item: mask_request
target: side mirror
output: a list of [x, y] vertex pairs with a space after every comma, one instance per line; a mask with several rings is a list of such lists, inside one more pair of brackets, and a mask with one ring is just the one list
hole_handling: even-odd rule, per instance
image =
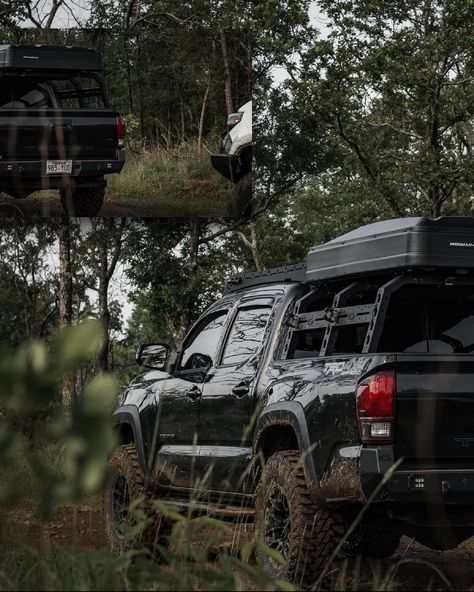
[[164, 344], [147, 344], [139, 346], [136, 355], [136, 360], [138, 364], [151, 369], [160, 370], [164, 370], [167, 364], [170, 351], [169, 345]]
[[228, 118], [227, 123], [229, 127], [233, 127], [239, 123], [242, 119], [244, 114], [243, 112], [235, 112], [237, 113], [232, 113], [228, 115]]

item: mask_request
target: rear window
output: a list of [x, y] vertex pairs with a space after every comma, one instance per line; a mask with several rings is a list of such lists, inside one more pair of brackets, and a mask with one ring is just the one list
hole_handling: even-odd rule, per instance
[[2, 78], [0, 86], [0, 108], [9, 109], [23, 109], [50, 108], [54, 107], [52, 98], [54, 95], [59, 109], [100, 109], [108, 106], [103, 87], [99, 79], [87, 76], [75, 76], [77, 77], [54, 79], [46, 79], [31, 81], [25, 81], [16, 79]]
[[59, 107], [63, 109], [96, 108], [104, 108], [106, 104], [103, 90], [101, 85], [97, 79], [92, 77], [82, 76], [80, 77], [74, 77], [67, 79], [50, 80], [49, 83], [53, 88]]
[[47, 88], [41, 83], [4, 79], [3, 78], [0, 87], [0, 108], [8, 109], [47, 108], [52, 107], [50, 95]]
[[474, 351], [474, 291], [472, 287], [418, 287], [408, 286], [395, 293], [392, 297], [388, 309], [378, 351], [383, 352], [442, 353], [468, 353]]

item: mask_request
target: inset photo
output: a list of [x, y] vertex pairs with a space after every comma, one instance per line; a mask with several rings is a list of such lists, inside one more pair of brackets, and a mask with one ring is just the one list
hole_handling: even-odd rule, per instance
[[54, 217], [66, 213], [71, 216], [148, 217], [245, 217], [251, 209], [252, 126], [250, 34], [246, 31], [197, 26], [186, 21], [163, 19], [116, 24], [104, 22], [105, 17], [91, 12], [86, 28], [43, 29], [1, 26], [0, 31], [0, 217], [13, 215]]

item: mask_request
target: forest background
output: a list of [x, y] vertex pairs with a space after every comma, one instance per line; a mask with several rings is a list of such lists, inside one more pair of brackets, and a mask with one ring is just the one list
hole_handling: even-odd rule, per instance
[[[155, 127], [154, 109], [198, 112], [207, 81], [198, 66], [210, 56], [205, 43], [195, 47], [182, 46], [177, 64], [156, 60], [157, 55], [139, 48], [139, 41], [155, 44], [151, 37], [165, 40], [163, 48], [178, 42], [181, 23], [195, 22], [215, 33], [212, 101], [216, 112], [225, 113], [226, 87], [221, 68], [221, 35], [238, 24], [249, 32], [232, 50], [253, 45], [253, 93], [255, 106], [256, 177], [253, 214], [250, 220], [192, 219], [145, 222], [101, 220], [80, 226], [78, 221], [69, 222], [71, 266], [61, 285], [70, 287], [66, 314], [61, 299], [59, 266], [45, 263], [60, 252], [61, 223], [37, 224], [24, 220], [5, 222], [1, 231], [2, 275], [12, 280], [1, 284], [0, 308], [11, 311], [0, 323], [18, 319], [13, 330], [2, 326], [0, 333], [8, 346], [46, 336], [60, 323], [96, 316], [103, 321], [110, 335], [98, 366], [122, 373], [124, 384], [133, 372], [133, 351], [138, 342], [164, 340], [176, 347], [199, 314], [223, 291], [226, 276], [304, 260], [309, 248], [360, 225], [391, 217], [447, 214], [472, 215], [474, 172], [472, 153], [474, 109], [474, 58], [469, 36], [474, 19], [474, 2], [386, 1], [375, 5], [365, 0], [353, 2], [278, 2], [264, 1], [253, 3], [250, 21], [247, 3], [201, 2], [167, 4], [166, 14], [161, 3], [92, 3], [91, 20], [114, 33], [98, 35], [122, 60], [130, 50], [149, 68], [172, 69], [189, 68], [180, 87], [141, 86], [138, 71], [131, 72], [133, 104], [137, 106], [138, 144], [164, 140], [169, 131], [179, 142], [182, 129]], [[237, 60], [239, 67], [232, 75], [232, 100], [238, 103], [237, 81], [247, 62]], [[116, 79], [118, 98], [129, 103], [127, 76]], [[120, 297], [108, 294], [116, 273], [124, 276]], [[22, 35], [12, 14], [9, 26], [12, 35]], [[19, 3], [26, 16], [34, 9], [32, 3]], [[128, 304], [125, 321], [120, 312], [125, 300]], [[126, 30], [128, 14], [136, 25]], [[123, 42], [131, 34], [133, 42]]]
[[[242, 2], [211, 0], [163, 3], [155, 0], [140, 4], [123, 2], [97, 3], [91, 14], [96, 28], [113, 31], [98, 37], [124, 60], [124, 39], [134, 39], [127, 49], [138, 56], [139, 41], [162, 38], [173, 44], [190, 19], [214, 32], [213, 102], [220, 119], [228, 111], [222, 67], [221, 28], [230, 41], [232, 29], [247, 28], [252, 57], [252, 93], [255, 104], [255, 162], [254, 207], [250, 219], [226, 220], [221, 217], [142, 220], [120, 219], [74, 220], [0, 220], [0, 342], [9, 354], [2, 355], [0, 404], [10, 403], [5, 376], [24, 381], [25, 396], [38, 386], [37, 349], [22, 350], [19, 345], [52, 342], [58, 328], [94, 317], [100, 320], [106, 333], [98, 352], [68, 381], [64, 380], [55, 404], [69, 407], [74, 394], [100, 371], [111, 371], [118, 379], [120, 392], [138, 370], [133, 359], [138, 343], [166, 341], [175, 349], [202, 311], [223, 292], [226, 277], [304, 260], [308, 249], [363, 224], [400, 216], [472, 215], [474, 188], [472, 149], [474, 138], [474, 55], [472, 51], [474, 4], [471, 0], [325, 1], [297, 0]], [[164, 89], [142, 87], [135, 71], [131, 72], [137, 154], [141, 157], [153, 142], [165, 147], [169, 133], [178, 146], [185, 135], [194, 133], [207, 82], [200, 69], [198, 56], [209, 56], [203, 43], [183, 48], [173, 76], [189, 66], [191, 72], [193, 125], [188, 129], [188, 108], [181, 108], [178, 87]], [[43, 30], [56, 22], [38, 11], [44, 5], [22, 0], [16, 3], [0, 1], [2, 35], [23, 35], [19, 22]], [[130, 106], [129, 87], [126, 76], [117, 79], [117, 99]], [[141, 58], [148, 69], [174, 66], [158, 62], [158, 54], [143, 50]], [[185, 127], [166, 125], [169, 109], [185, 114]], [[74, 14], [76, 4], [52, 0], [47, 7], [68, 10]], [[213, 118], [206, 120], [206, 138], [218, 125]], [[163, 123], [158, 125], [151, 114], [158, 104]], [[244, 99], [234, 92], [234, 106]], [[127, 29], [128, 14], [135, 26]], [[240, 64], [236, 72], [244, 72], [247, 66]]]

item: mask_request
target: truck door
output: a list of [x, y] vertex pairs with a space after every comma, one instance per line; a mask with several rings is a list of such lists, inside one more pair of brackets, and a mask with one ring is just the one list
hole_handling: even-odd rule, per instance
[[213, 364], [219, 341], [223, 333], [227, 314], [226, 309], [208, 315], [194, 327], [184, 341], [181, 353], [177, 361], [177, 366], [171, 378], [165, 381], [161, 387], [160, 398], [157, 414], [157, 451], [154, 469], [157, 484], [161, 487], [180, 489], [194, 487], [200, 447], [198, 432], [199, 407], [202, 393], [202, 386], [208, 370]]
[[248, 474], [253, 430], [252, 420], [253, 398], [259, 367], [259, 361], [274, 299], [268, 298], [242, 300], [234, 312], [226, 338], [215, 365], [207, 374], [202, 393], [198, 434], [201, 447], [199, 473], [209, 481], [209, 489], [215, 491], [242, 493], [246, 488], [246, 474]]

